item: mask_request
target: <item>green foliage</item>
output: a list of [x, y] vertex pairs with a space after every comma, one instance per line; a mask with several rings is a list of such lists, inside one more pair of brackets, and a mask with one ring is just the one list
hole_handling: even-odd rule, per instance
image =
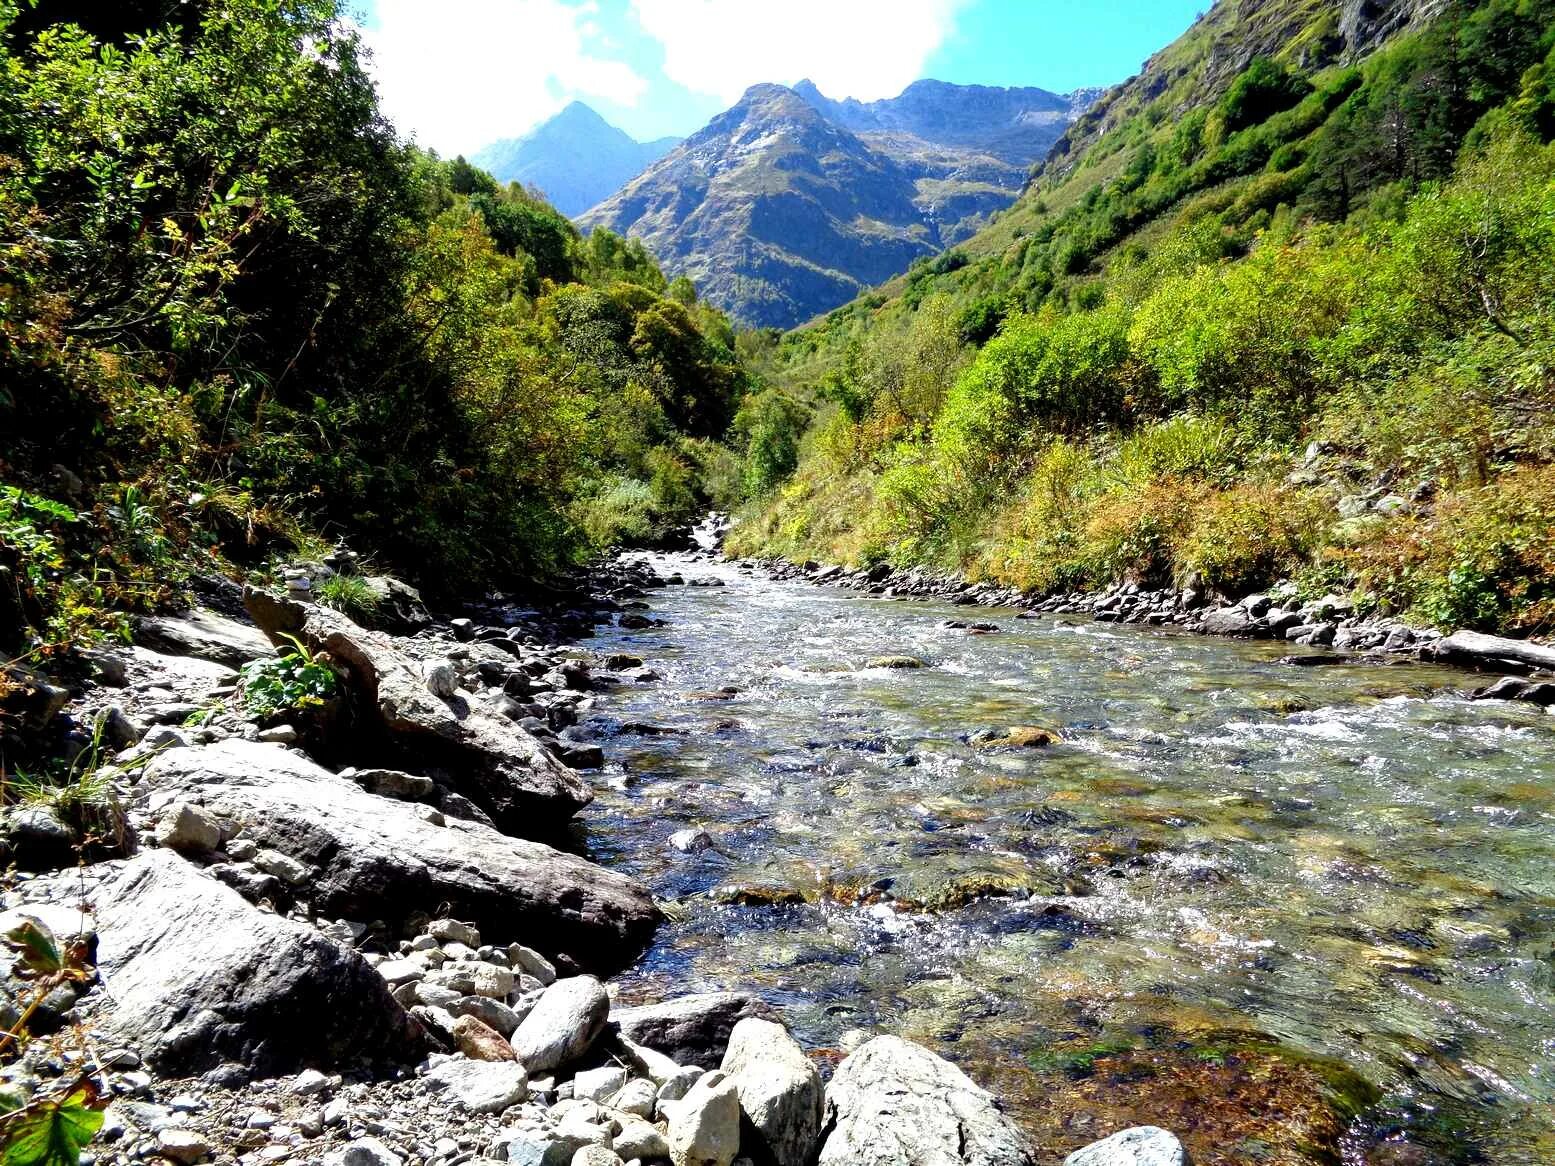
[[356, 575], [334, 574], [323, 580], [314, 588], [314, 596], [317, 602], [338, 611], [359, 623], [369, 623], [380, 607], [380, 598], [365, 578]]
[[81, 1087], [64, 1098], [18, 1109], [10, 1113], [0, 1114], [0, 1161], [6, 1166], [77, 1166], [82, 1151], [102, 1127], [104, 1120], [103, 1105], [91, 1089]]
[[293, 713], [306, 712], [324, 707], [338, 690], [339, 682], [334, 670], [307, 650], [299, 641], [293, 640], [293, 649], [276, 657], [252, 661], [240, 668], [239, 693], [246, 711], [256, 720], [263, 721]]
[[1219, 110], [1228, 133], [1265, 121], [1274, 115], [1294, 106], [1311, 92], [1313, 87], [1309, 81], [1293, 73], [1284, 64], [1258, 56], [1233, 82], [1219, 103]]

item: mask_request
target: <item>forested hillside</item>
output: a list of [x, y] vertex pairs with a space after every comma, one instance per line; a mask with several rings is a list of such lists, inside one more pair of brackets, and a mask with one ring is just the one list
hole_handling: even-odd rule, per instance
[[641, 245], [598, 230], [585, 241], [563, 216], [521, 188], [406, 146], [381, 116], [355, 40], [333, 0], [239, 0], [174, 4], [140, 0], [110, 8], [81, 3], [0, 3], [0, 222], [0, 636], [0, 651], [58, 642], [172, 598], [195, 571], [241, 572], [281, 555], [319, 554], [342, 537], [384, 569], [405, 571], [436, 594], [534, 574], [610, 544], [655, 539], [701, 510], [703, 470], [730, 458], [715, 442], [729, 428], [745, 384], [730, 325], [682, 280], [670, 285]]
[[1547, 631], [1555, 614], [1555, 447], [1551, 260], [1555, 255], [1555, 102], [1549, 89], [1555, 6], [1540, 0], [1371, 4], [1223, 1], [1070, 129], [1014, 207], [978, 236], [814, 326], [773, 342], [764, 364], [772, 417], [811, 422], [798, 455], [793, 428], [773, 428], [771, 480], [799, 466], [736, 531], [735, 548], [809, 558], [932, 564], [1046, 593], [1121, 581], [1189, 583], [1236, 594], [1291, 578], [1303, 592], [1355, 586], [1374, 603], [1450, 625]]

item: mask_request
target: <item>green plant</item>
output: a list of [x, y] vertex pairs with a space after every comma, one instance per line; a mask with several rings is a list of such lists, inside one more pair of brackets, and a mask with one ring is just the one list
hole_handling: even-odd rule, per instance
[[314, 591], [314, 596], [318, 602], [340, 612], [359, 623], [366, 623], [379, 611], [381, 599], [364, 577], [356, 575], [335, 574], [322, 581]]
[[[102, 1094], [89, 1071], [28, 1096], [18, 1092], [0, 1091], [0, 1160], [7, 1166], [76, 1166], [82, 1150], [101, 1128], [108, 1098]], [[35, 1011], [52, 992], [68, 983], [87, 983], [95, 973], [87, 961], [87, 946], [80, 940], [62, 947], [46, 926], [36, 920], [25, 919], [4, 936], [4, 945], [19, 955], [12, 974], [31, 988], [25, 1000], [17, 1001], [18, 1020], [0, 1036], [0, 1060], [15, 1057], [27, 1039], [27, 1027]]]
[[239, 688], [244, 708], [257, 720], [266, 720], [292, 712], [303, 712], [324, 707], [337, 691], [339, 682], [335, 672], [294, 637], [288, 637], [294, 648], [279, 656], [250, 662], [240, 669]]

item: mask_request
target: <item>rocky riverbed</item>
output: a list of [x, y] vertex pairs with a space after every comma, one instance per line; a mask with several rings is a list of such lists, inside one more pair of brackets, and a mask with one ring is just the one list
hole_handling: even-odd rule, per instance
[[[903, 1163], [925, 1161], [1019, 1166], [1043, 1160], [993, 1097], [929, 1049], [893, 1037], [858, 1034], [828, 1084], [769, 1003], [739, 992], [684, 994], [618, 1007], [604, 978], [631, 965], [661, 923], [661, 906], [643, 884], [577, 854], [567, 823], [595, 794], [576, 767], [597, 768], [604, 754], [577, 726], [599, 691], [654, 684], [654, 672], [623, 652], [598, 658], [556, 642], [586, 637], [600, 621], [628, 631], [656, 628], [643, 597], [672, 581], [641, 564], [622, 564], [531, 609], [496, 598], [447, 623], [431, 619], [408, 588], [386, 585], [376, 631], [309, 601], [309, 565], [287, 572], [284, 589], [231, 592], [213, 583], [210, 608], [142, 621], [136, 647], [95, 653], [92, 676], [68, 688], [16, 670], [10, 688], [31, 735], [72, 756], [91, 794], [35, 797], [5, 817], [5, 845], [16, 867], [1, 901], [5, 934], [41, 933], [78, 954], [88, 974], [39, 994], [21, 970], [6, 969], [6, 1022], [33, 1034], [2, 1076], [9, 1091], [39, 1099], [81, 1081], [108, 1101], [105, 1122], [83, 1161], [452, 1166], [478, 1159], [551, 1166]], [[340, 690], [290, 709], [255, 715], [240, 668], [281, 650], [331, 664]], [[1072, 1156], [1086, 1166], [1184, 1161], [1180, 1143], [1163, 1129], [1137, 1129]]]

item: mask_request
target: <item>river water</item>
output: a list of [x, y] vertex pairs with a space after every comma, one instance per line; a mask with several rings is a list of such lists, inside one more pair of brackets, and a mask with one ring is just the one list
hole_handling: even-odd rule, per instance
[[[649, 883], [673, 915], [640, 965], [620, 981], [623, 998], [726, 987], [754, 990], [781, 1006], [798, 1035], [825, 1060], [860, 1030], [915, 1038], [968, 1068], [1055, 1156], [1124, 1125], [1153, 1122], [1182, 1132], [1198, 1163], [1555, 1163], [1555, 717], [1529, 706], [1463, 700], [1468, 675], [1418, 664], [1302, 668], [1278, 663], [1282, 647], [922, 601], [900, 602], [762, 577], [734, 565], [655, 555], [656, 568], [723, 587], [667, 587], [648, 596], [662, 629], [603, 629], [592, 650], [637, 654], [662, 678], [601, 694], [588, 716], [609, 757], [583, 826], [592, 855]], [[1044, 749], [969, 744], [972, 733], [1040, 725], [1062, 738]], [[672, 832], [705, 827], [717, 846], [684, 854], [668, 843]], [[865, 666], [882, 654], [911, 654], [929, 666], [912, 671]], [[993, 635], [944, 626], [950, 620], [990, 620]]]

